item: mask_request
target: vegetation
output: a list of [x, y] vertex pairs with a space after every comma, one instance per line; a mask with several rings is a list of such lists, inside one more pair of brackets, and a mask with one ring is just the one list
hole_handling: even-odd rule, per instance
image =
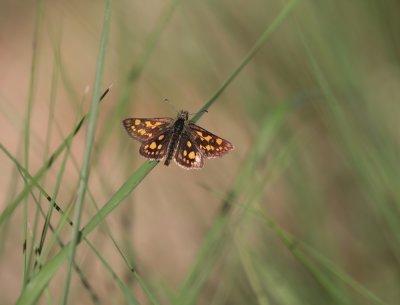
[[[53, 2], [38, 0], [29, 10], [15, 2], [4, 3], [1, 33], [9, 35], [1, 60], [5, 72], [0, 82], [1, 161], [0, 248], [0, 304], [31, 304], [247, 304], [277, 305], [310, 304], [343, 305], [363, 304], [396, 305], [400, 299], [400, 170], [399, 123], [400, 41], [398, 37], [400, 3], [379, 0], [327, 1], [308, 0], [200, 1], [139, 2], [106, 0], [102, 5], [96, 2]], [[190, 110], [192, 121], [234, 143], [236, 150], [220, 159], [206, 160], [203, 170], [191, 171], [139, 158], [139, 143], [131, 141], [121, 126], [123, 118], [176, 116], [176, 108]]]

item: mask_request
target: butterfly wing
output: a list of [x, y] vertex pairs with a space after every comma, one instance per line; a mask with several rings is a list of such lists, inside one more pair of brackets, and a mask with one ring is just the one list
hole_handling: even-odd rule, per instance
[[173, 120], [172, 118], [128, 118], [122, 121], [123, 125], [130, 136], [134, 139], [139, 141], [143, 143], [151, 139], [165, 131], [169, 127]]
[[198, 169], [202, 168], [204, 163], [203, 158], [201, 151], [197, 147], [191, 137], [187, 132], [183, 132], [180, 138], [177, 151], [176, 151], [174, 159], [177, 164], [182, 167], [186, 169]]
[[159, 160], [163, 158], [166, 154], [167, 153], [169, 144], [171, 139], [172, 133], [172, 132], [168, 130], [164, 132], [142, 143], [142, 144], [139, 151], [142, 156], [148, 159], [153, 160]]
[[197, 125], [189, 122], [188, 127], [190, 130], [191, 135], [194, 142], [201, 152], [204, 157], [209, 158], [216, 158], [221, 156], [229, 152], [234, 148], [233, 144], [228, 141], [217, 136]]

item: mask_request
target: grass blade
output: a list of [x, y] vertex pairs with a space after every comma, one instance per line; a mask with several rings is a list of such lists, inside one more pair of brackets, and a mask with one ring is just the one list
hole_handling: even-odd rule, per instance
[[74, 214], [74, 223], [72, 233], [72, 240], [69, 247], [69, 260], [63, 295], [60, 303], [65, 305], [67, 302], [73, 265], [75, 259], [76, 249], [78, 243], [80, 222], [84, 203], [84, 199], [86, 192], [89, 175], [90, 158], [93, 145], [99, 106], [98, 101], [101, 95], [101, 83], [103, 74], [106, 50], [108, 44], [108, 40], [112, 7], [112, 0], [107, 0], [105, 6], [103, 28], [100, 45], [96, 69], [96, 75], [93, 95], [88, 120], [88, 130], [85, 145], [83, 161], [80, 177], [80, 182], [76, 204]]
[[276, 29], [285, 19], [293, 9], [298, 2], [298, 0], [293, 0], [288, 3], [280, 13], [274, 20], [264, 31], [258, 39], [254, 45], [249, 51], [236, 68], [229, 76], [221, 86], [203, 106], [196, 114], [192, 117], [191, 122], [197, 122], [200, 118], [218, 98], [232, 81], [234, 80], [241, 71], [249, 62], [253, 58], [257, 52], [267, 40], [270, 36]]
[[[120, 204], [122, 200], [126, 198], [157, 164], [159, 162], [147, 161], [137, 170], [136, 170], [120, 188], [100, 210], [88, 223], [82, 230], [77, 241], [78, 244], [94, 230], [104, 219], [108, 215]], [[42, 269], [33, 277], [21, 294], [16, 304], [21, 305], [34, 304], [51, 279], [68, 257], [68, 246], [60, 251], [44, 265]]]
[[[35, 93], [38, 62], [38, 55], [42, 14], [43, 12], [43, 1], [38, 1], [36, 7], [36, 17], [34, 30], [33, 43], [33, 50], [31, 67], [30, 80], [29, 92], [28, 93], [27, 110], [25, 122], [24, 147], [24, 166], [27, 170], [29, 167], [30, 137], [32, 111]], [[28, 254], [26, 250], [28, 240], [28, 200], [26, 196], [25, 198], [23, 208], [23, 212], [24, 238], [24, 244], [23, 248], [24, 260], [23, 285], [26, 285], [29, 277], [29, 263], [32, 252]]]

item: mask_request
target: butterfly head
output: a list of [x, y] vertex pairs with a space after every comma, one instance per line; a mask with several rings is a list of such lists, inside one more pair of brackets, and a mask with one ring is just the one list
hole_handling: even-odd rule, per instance
[[179, 112], [177, 116], [177, 119], [184, 119], [182, 120], [187, 121], [189, 116], [189, 115], [188, 111], [183, 110], [179, 111]]

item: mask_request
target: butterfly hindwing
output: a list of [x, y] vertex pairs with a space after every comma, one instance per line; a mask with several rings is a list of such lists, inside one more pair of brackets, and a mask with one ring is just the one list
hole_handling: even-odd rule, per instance
[[189, 123], [188, 127], [189, 127], [193, 140], [205, 158], [217, 158], [230, 151], [235, 147], [228, 141], [217, 136], [195, 124]]
[[170, 125], [173, 119], [169, 118], [128, 118], [122, 121], [123, 125], [130, 136], [135, 139], [143, 143], [143, 142], [147, 141], [152, 138], [166, 130]]
[[158, 160], [163, 158], [166, 154], [167, 153], [169, 144], [172, 134], [173, 133], [168, 130], [167, 131], [160, 134], [154, 137], [147, 141], [143, 142], [141, 146], [139, 151], [142, 156], [151, 160]]
[[176, 151], [174, 161], [180, 166], [186, 169], [199, 169], [203, 167], [203, 158], [202, 154], [197, 147], [194, 142], [191, 138], [190, 134], [184, 132], [181, 136], [179, 142], [178, 147]]

